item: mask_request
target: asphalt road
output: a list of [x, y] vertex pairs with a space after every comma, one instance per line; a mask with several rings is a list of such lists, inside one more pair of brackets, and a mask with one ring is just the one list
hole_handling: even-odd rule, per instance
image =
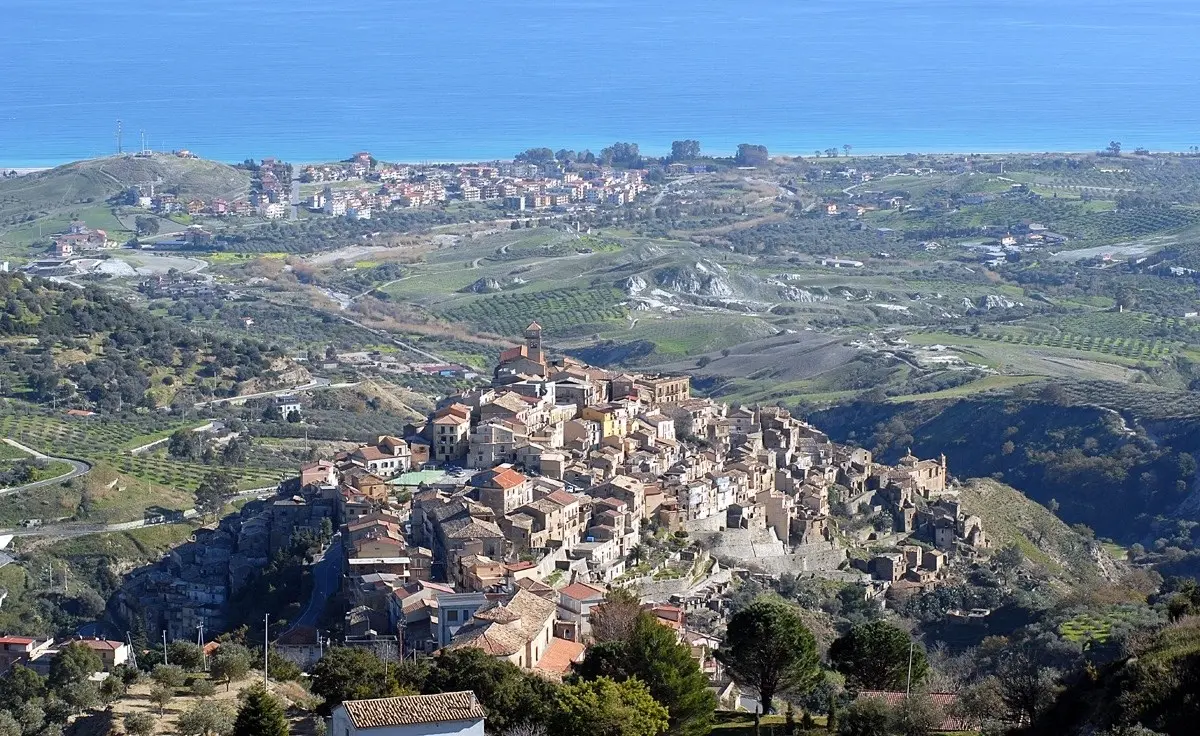
[[6, 438], [2, 441], [11, 446], [29, 454], [36, 458], [51, 461], [59, 461], [68, 463], [73, 467], [69, 473], [53, 478], [37, 481], [12, 488], [0, 489], [0, 496], [8, 495], [63, 482], [84, 475], [92, 469], [88, 463], [77, 459], [48, 456], [24, 445], [14, 440]]
[[289, 631], [301, 626], [316, 626], [329, 598], [337, 592], [341, 578], [342, 556], [342, 547], [340, 539], [340, 532], [334, 534], [329, 545], [320, 558], [312, 563], [312, 572], [314, 579], [314, 585], [308, 605], [302, 615], [298, 618]]
[[321, 378], [315, 378], [312, 382], [300, 386], [263, 392], [235, 396], [198, 402], [194, 406], [198, 408], [226, 403], [242, 403], [248, 400], [299, 393], [330, 388], [342, 388], [357, 385], [353, 383], [344, 383], [332, 384], [329, 379]]

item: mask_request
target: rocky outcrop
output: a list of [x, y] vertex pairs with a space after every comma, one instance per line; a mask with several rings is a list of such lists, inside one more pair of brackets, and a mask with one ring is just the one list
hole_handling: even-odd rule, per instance
[[620, 287], [627, 295], [636, 296], [644, 292], [649, 286], [645, 279], [638, 275], [634, 275], [625, 279], [620, 283]]
[[464, 291], [481, 294], [500, 292], [504, 288], [500, 281], [494, 278], [480, 278], [464, 289]]
[[733, 297], [736, 293], [725, 277], [723, 267], [719, 271], [698, 262], [699, 268], [675, 267], [659, 270], [655, 275], [656, 283], [663, 288], [675, 292], [695, 296], [720, 297]]

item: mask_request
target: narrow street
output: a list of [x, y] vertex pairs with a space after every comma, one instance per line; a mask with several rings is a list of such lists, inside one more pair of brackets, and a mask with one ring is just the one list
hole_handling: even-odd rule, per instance
[[301, 626], [316, 627], [321, 615], [325, 609], [328, 599], [337, 592], [341, 577], [342, 559], [342, 547], [339, 532], [334, 534], [328, 546], [323, 552], [320, 558], [312, 563], [311, 567], [314, 583], [309, 602], [304, 612], [291, 627], [289, 631]]

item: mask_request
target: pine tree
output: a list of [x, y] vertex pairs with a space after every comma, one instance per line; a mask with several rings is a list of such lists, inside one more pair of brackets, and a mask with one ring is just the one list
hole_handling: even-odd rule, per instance
[[237, 714], [233, 730], [233, 736], [289, 736], [289, 728], [283, 708], [277, 699], [261, 686], [256, 686], [247, 690]]

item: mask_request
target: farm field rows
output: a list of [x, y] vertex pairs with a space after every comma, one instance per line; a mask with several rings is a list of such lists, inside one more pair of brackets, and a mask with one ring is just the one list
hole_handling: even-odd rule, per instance
[[[257, 464], [244, 466], [211, 466], [168, 458], [161, 449], [148, 454], [132, 455], [129, 450], [168, 436], [177, 429], [196, 427], [200, 422], [177, 422], [149, 416], [145, 421], [101, 422], [88, 418], [64, 418], [34, 413], [0, 414], [0, 434], [49, 455], [84, 459], [94, 466], [89, 474], [65, 486], [48, 486], [0, 499], [0, 523], [11, 524], [25, 518], [58, 518], [75, 515], [89, 520], [124, 521], [141, 518], [148, 507], [183, 509], [191, 507], [192, 494], [206, 474], [215, 470], [227, 472], [240, 490], [273, 486], [285, 478], [291, 469]], [[52, 463], [43, 474], [56, 470], [54, 478], [70, 469], [64, 463]]]

